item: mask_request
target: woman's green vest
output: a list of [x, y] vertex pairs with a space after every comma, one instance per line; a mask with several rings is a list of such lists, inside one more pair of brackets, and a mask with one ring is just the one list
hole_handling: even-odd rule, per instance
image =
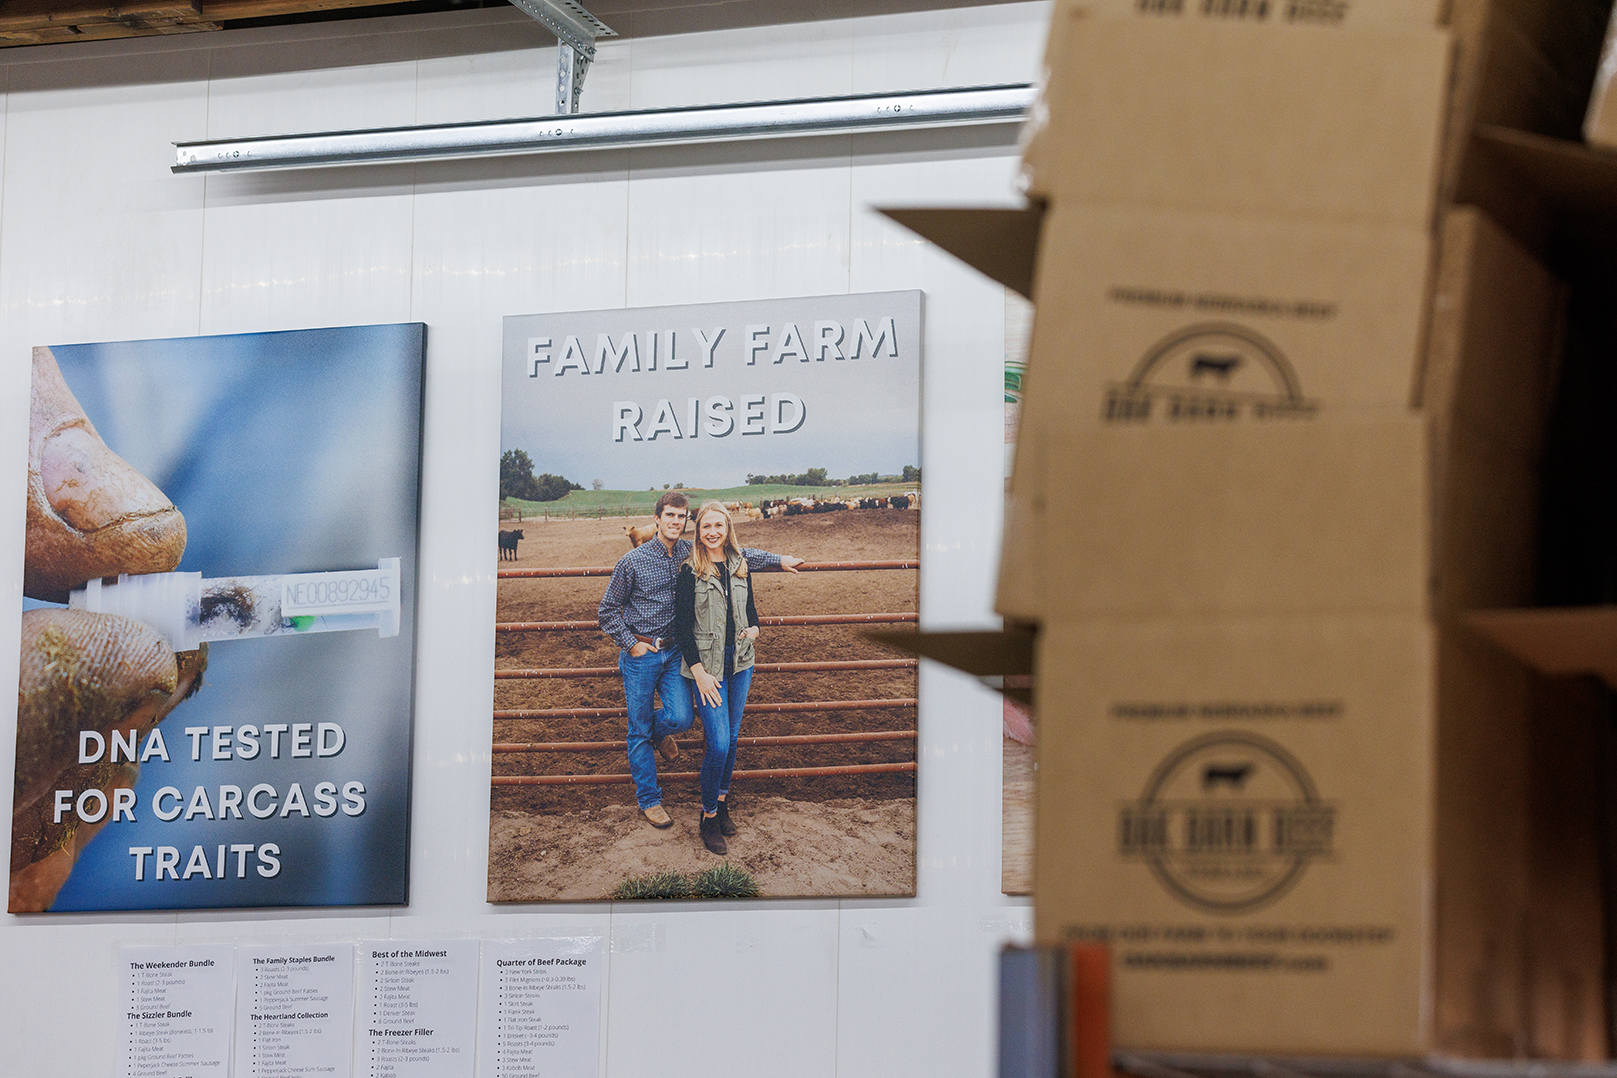
[[[724, 652], [726, 631], [725, 587], [716, 572], [712, 577], [695, 576], [695, 639], [701, 662], [706, 672], [722, 681], [725, 676]], [[736, 577], [735, 572], [744, 563], [740, 557], [731, 554], [727, 564], [730, 575], [730, 608], [733, 613], [735, 628], [735, 670], [739, 671], [754, 666], [754, 641], [743, 634], [748, 624], [747, 605], [750, 577]], [[692, 671], [682, 658], [681, 668], [684, 677], [695, 679]]]

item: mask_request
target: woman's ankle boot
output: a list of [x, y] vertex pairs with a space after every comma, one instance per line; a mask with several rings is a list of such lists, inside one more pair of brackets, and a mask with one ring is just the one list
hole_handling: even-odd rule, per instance
[[710, 817], [703, 814], [700, 823], [700, 835], [703, 843], [707, 850], [718, 855], [727, 855], [727, 846], [720, 830], [718, 815]]
[[718, 800], [717, 805], [717, 817], [720, 833], [727, 837], [735, 836], [738, 830], [731, 818], [726, 800]]

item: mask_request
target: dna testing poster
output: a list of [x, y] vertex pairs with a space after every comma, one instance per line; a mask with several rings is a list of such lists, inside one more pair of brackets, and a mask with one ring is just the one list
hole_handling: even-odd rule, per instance
[[35, 348], [33, 353], [20, 680], [8, 910], [13, 912], [399, 904], [407, 901], [415, 595], [424, 325], [406, 324]]

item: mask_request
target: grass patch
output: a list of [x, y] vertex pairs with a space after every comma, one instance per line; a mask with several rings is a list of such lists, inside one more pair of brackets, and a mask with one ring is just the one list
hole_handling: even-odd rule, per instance
[[691, 882], [685, 875], [673, 872], [662, 872], [643, 876], [627, 877], [615, 888], [610, 897], [621, 900], [659, 900], [682, 899], [692, 897]]
[[762, 891], [751, 874], [728, 863], [697, 872], [689, 879], [693, 897], [706, 898], [749, 898], [760, 897]]
[[[562, 498], [551, 502], [529, 502], [516, 499], [505, 499], [503, 504], [521, 512], [522, 518], [643, 516], [649, 518], [662, 491], [583, 490], [570, 492]], [[891, 482], [856, 486], [814, 487], [768, 484], [715, 489], [686, 488], [682, 491], [695, 507], [708, 500], [758, 503], [763, 500], [803, 497], [834, 499], [881, 497], [914, 493], [919, 485], [914, 483]]]
[[656, 900], [753, 898], [761, 896], [761, 890], [755, 879], [746, 871], [727, 863], [689, 875], [671, 872], [628, 877], [618, 884], [609, 897], [615, 900]]

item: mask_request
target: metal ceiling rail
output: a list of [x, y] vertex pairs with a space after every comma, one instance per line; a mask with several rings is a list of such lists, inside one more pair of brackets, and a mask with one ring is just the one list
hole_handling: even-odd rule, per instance
[[1033, 102], [1034, 90], [1026, 84], [966, 88], [474, 122], [466, 123], [176, 143], [175, 173], [205, 173], [411, 161], [838, 134], [865, 131], [1021, 122]]

